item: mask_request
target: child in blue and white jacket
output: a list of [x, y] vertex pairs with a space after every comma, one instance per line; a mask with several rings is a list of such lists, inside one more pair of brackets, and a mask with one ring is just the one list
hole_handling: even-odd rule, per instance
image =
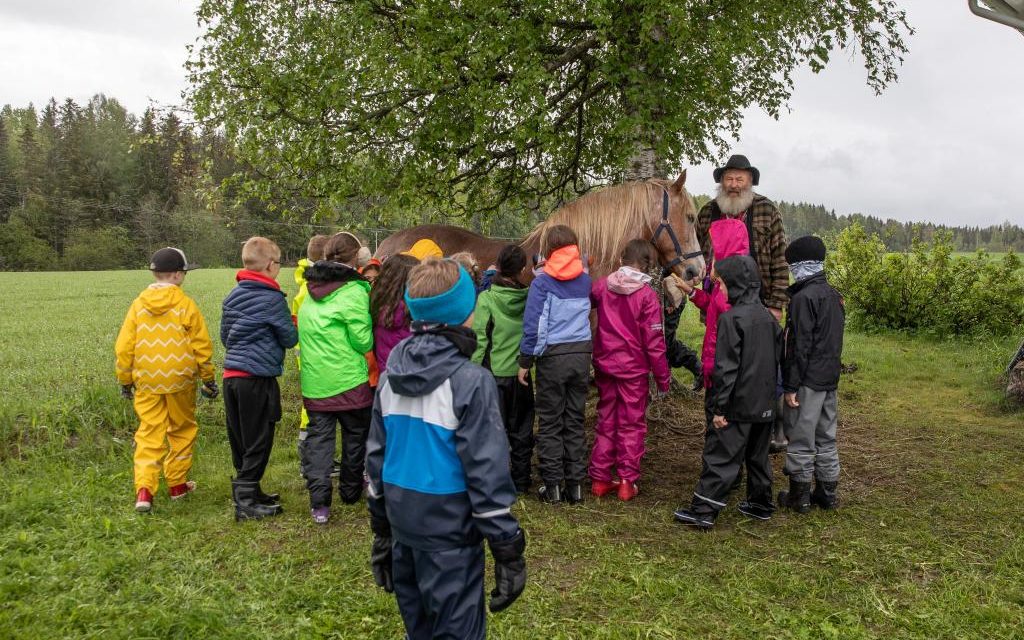
[[405, 302], [413, 320], [412, 335], [398, 344], [389, 356], [387, 371], [382, 373], [373, 409], [366, 456], [368, 502], [374, 539], [371, 563], [376, 585], [394, 592], [409, 640], [444, 638], [483, 640], [486, 635], [486, 612], [484, 606], [484, 555], [481, 543], [486, 538], [495, 562], [496, 585], [488, 606], [493, 613], [507, 608], [522, 592], [526, 584], [525, 537], [510, 509], [516, 499], [510, 472], [509, 446], [501, 421], [496, 384], [489, 371], [469, 360], [476, 347], [476, 336], [471, 327], [476, 295], [472, 278], [452, 260], [428, 259], [410, 271]]
[[536, 365], [536, 393], [535, 410], [538, 420], [537, 446], [540, 475], [543, 483], [539, 491], [541, 500], [553, 503], [563, 502], [577, 503], [583, 500], [582, 483], [587, 471], [587, 446], [584, 431], [584, 413], [593, 347], [589, 322], [591, 279], [581, 258], [575, 231], [563, 225], [555, 225], [546, 231], [542, 242], [546, 258], [543, 269], [531, 283], [524, 314], [518, 377], [524, 385], [530, 367]]

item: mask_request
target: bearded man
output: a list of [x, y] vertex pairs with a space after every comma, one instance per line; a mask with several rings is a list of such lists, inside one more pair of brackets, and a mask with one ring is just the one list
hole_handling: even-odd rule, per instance
[[759, 184], [759, 170], [751, 164], [744, 155], [732, 155], [725, 165], [714, 170], [713, 177], [719, 185], [717, 197], [705, 205], [698, 214], [695, 231], [707, 265], [713, 265], [713, 258], [709, 230], [711, 223], [724, 217], [735, 218], [745, 222], [749, 238], [750, 254], [757, 263], [761, 279], [760, 299], [777, 320], [781, 322], [782, 312], [788, 301], [786, 290], [789, 285], [789, 272], [785, 257], [787, 243], [781, 215], [775, 204], [764, 196], [754, 192], [753, 187]]

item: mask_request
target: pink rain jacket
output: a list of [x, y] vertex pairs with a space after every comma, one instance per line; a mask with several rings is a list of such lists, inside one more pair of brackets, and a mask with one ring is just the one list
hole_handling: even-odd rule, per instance
[[[731, 307], [717, 282], [712, 281], [711, 290], [696, 289], [691, 299], [692, 303], [706, 313], [705, 332], [701, 356], [704, 385], [706, 389], [711, 387], [712, 372], [714, 367], [717, 338], [717, 321], [719, 316]], [[738, 219], [724, 218], [713, 222], [709, 229], [712, 245], [713, 262], [737, 255], [749, 255], [749, 238], [745, 223]]]
[[663, 391], [669, 390], [670, 372], [665, 355], [666, 347], [663, 331], [661, 307], [656, 292], [640, 278], [641, 273], [626, 267], [594, 282], [591, 292], [591, 304], [597, 315], [597, 326], [593, 341], [593, 363], [596, 371], [617, 378], [635, 378], [653, 372], [658, 388]]

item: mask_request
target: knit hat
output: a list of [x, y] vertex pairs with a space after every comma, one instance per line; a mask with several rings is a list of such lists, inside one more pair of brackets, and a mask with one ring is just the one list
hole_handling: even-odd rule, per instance
[[459, 277], [449, 290], [435, 296], [418, 298], [410, 297], [407, 287], [404, 297], [407, 308], [413, 320], [431, 323], [441, 323], [453, 326], [461, 325], [473, 313], [476, 302], [476, 289], [472, 279], [468, 273], [463, 267], [459, 266]]
[[785, 252], [785, 258], [788, 264], [794, 264], [798, 262], [809, 261], [824, 261], [826, 257], [826, 248], [824, 243], [819, 237], [811, 235], [807, 235], [796, 239], [789, 244]]
[[171, 273], [181, 271], [189, 271], [196, 268], [198, 265], [189, 264], [184, 253], [179, 248], [167, 247], [158, 250], [152, 255], [149, 267], [151, 271], [159, 273]]
[[409, 250], [400, 253], [414, 257], [421, 261], [431, 257], [439, 258], [443, 257], [443, 253], [440, 248], [433, 240], [427, 239], [421, 239], [414, 244]]

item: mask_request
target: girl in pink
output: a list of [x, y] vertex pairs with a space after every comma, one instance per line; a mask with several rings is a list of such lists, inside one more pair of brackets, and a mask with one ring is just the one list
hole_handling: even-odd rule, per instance
[[387, 370], [387, 360], [393, 348], [400, 342], [411, 335], [411, 319], [403, 299], [409, 271], [420, 262], [417, 258], [403, 253], [389, 258], [383, 263], [380, 272], [374, 283], [370, 296], [370, 310], [374, 328], [374, 354], [381, 374]]
[[669, 392], [670, 372], [665, 355], [666, 346], [662, 326], [662, 313], [658, 296], [649, 285], [651, 278], [647, 273], [658, 264], [652, 246], [647, 240], [637, 239], [628, 243], [623, 251], [619, 270], [595, 282], [592, 287], [591, 304], [597, 318], [593, 342], [593, 363], [599, 395], [597, 408], [598, 418], [589, 471], [594, 496], [603, 496], [615, 490], [622, 501], [632, 500], [639, 492], [640, 462], [645, 450], [646, 423], [645, 416], [649, 392], [648, 374], [653, 372], [660, 393]]
[[[717, 279], [712, 276], [710, 290], [696, 289], [677, 278], [676, 282], [694, 304], [706, 314], [705, 331], [701, 357], [704, 386], [706, 390], [710, 388], [715, 359], [715, 350], [717, 339], [717, 321], [719, 316], [730, 308], [728, 300]], [[712, 245], [712, 266], [716, 262], [735, 255], [749, 255], [749, 241], [747, 228], [743, 221], [733, 218], [725, 218], [714, 221], [710, 226], [709, 232]]]

